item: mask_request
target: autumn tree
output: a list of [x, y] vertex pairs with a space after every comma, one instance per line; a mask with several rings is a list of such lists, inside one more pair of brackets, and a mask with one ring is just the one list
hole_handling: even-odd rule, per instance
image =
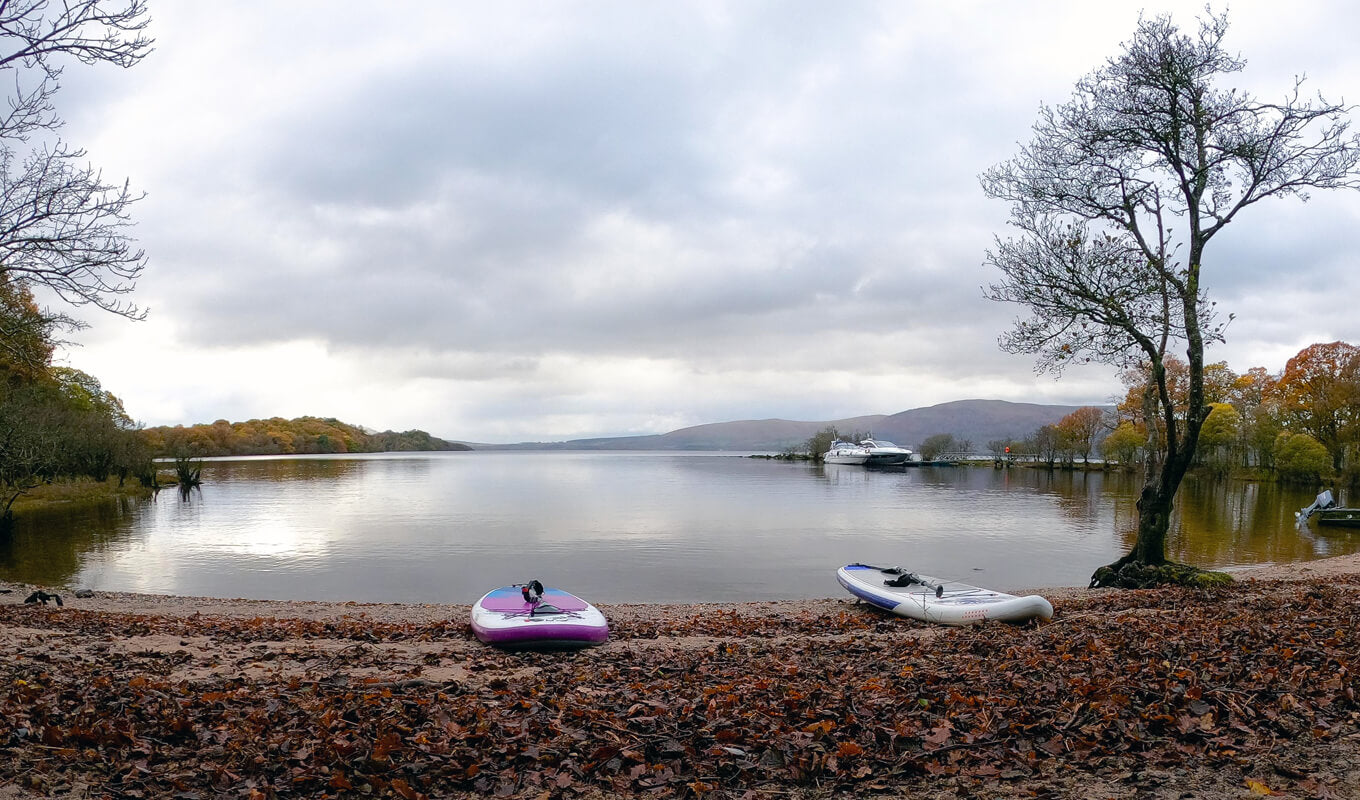
[[[1157, 412], [1162, 405], [1158, 399], [1158, 380], [1149, 361], [1121, 371], [1121, 379], [1127, 389], [1126, 397], [1117, 407], [1117, 413], [1124, 419], [1135, 421], [1148, 436], [1144, 448], [1155, 465], [1165, 457], [1167, 440], [1165, 415]], [[1162, 380], [1165, 384], [1166, 394], [1171, 412], [1170, 416], [1176, 420], [1186, 420], [1189, 403], [1189, 365], [1183, 360], [1168, 352], [1163, 361]], [[1226, 371], [1226, 363], [1205, 366], [1206, 377], [1212, 367], [1220, 367]], [[1205, 402], [1211, 402], [1207, 384]]]
[[1121, 422], [1102, 442], [1101, 449], [1107, 460], [1112, 460], [1121, 465], [1128, 465], [1133, 463], [1139, 450], [1146, 441], [1145, 435], [1139, 431], [1133, 422], [1126, 420]]
[[1081, 456], [1084, 463], [1088, 463], [1091, 452], [1096, 448], [1099, 436], [1106, 428], [1104, 420], [1105, 414], [1102, 409], [1092, 406], [1087, 406], [1078, 409], [1067, 415], [1056, 424], [1064, 441], [1068, 443], [1073, 453]]
[[1325, 448], [1331, 457], [1333, 469], [1343, 469], [1347, 445], [1355, 442], [1360, 431], [1360, 347], [1340, 341], [1309, 345], [1288, 361], [1274, 390], [1279, 412], [1286, 424], [1297, 432], [1307, 433]]
[[1277, 473], [1282, 481], [1315, 485], [1321, 482], [1329, 481], [1336, 475], [1329, 454], [1325, 446], [1307, 433], [1295, 433], [1283, 432], [1278, 436], [1274, 449], [1274, 455]]
[[1205, 364], [1203, 372], [1204, 394], [1204, 401], [1210, 404], [1228, 402], [1238, 377], [1228, 365], [1226, 361], [1222, 361], [1209, 364]]
[[1243, 460], [1243, 466], [1251, 466], [1251, 456], [1255, 455], [1259, 464], [1267, 466], [1273, 463], [1273, 444], [1281, 429], [1277, 411], [1276, 388], [1277, 378], [1262, 367], [1254, 367], [1236, 378], [1229, 392], [1228, 401], [1237, 411], [1241, 419], [1240, 430]]
[[8, 389], [0, 395], [0, 540], [9, 533], [13, 524], [12, 506], [18, 498], [58, 472], [60, 447], [58, 438], [62, 421], [56, 409], [39, 393], [27, 385], [14, 389]]
[[85, 476], [102, 481], [116, 474], [121, 480], [132, 474], [149, 482], [152, 472], [150, 452], [117, 397], [103, 389], [98, 381], [85, 373], [69, 368], [50, 368], [37, 377], [0, 385], [0, 537], [9, 532], [13, 523], [12, 507], [17, 499], [40, 484], [54, 479]]
[[[1135, 544], [1126, 555], [1093, 575], [1094, 585], [1139, 585], [1187, 576], [1187, 569], [1166, 569], [1166, 539], [1176, 492], [1191, 463], [1208, 410], [1203, 349], [1223, 333], [1202, 275], [1210, 242], [1246, 208], [1268, 198], [1305, 197], [1309, 188], [1360, 187], [1360, 138], [1348, 133], [1347, 106], [1303, 98], [1301, 77], [1283, 99], [1266, 103], [1237, 88], [1220, 88], [1223, 79], [1241, 71], [1246, 63], [1223, 48], [1227, 16], [1206, 13], [1195, 33], [1183, 34], [1168, 16], [1141, 18], [1133, 37], [1117, 56], [1076, 84], [1072, 100], [1058, 107], [1041, 106], [1032, 141], [1015, 156], [980, 177], [986, 195], [1010, 202], [1015, 237], [997, 241], [985, 258], [1003, 277], [987, 289], [990, 299], [1026, 306], [1030, 314], [1000, 339], [1004, 351], [1037, 354], [1039, 368], [1061, 371], [1067, 364], [1094, 361], [1123, 365], [1145, 364], [1151, 378], [1145, 400], [1146, 417], [1161, 420], [1164, 459], [1148, 459]], [[1173, 347], [1182, 352], [1189, 372], [1185, 413], [1178, 416], [1166, 375], [1166, 361]]]
[[197, 458], [218, 456], [292, 454], [470, 450], [469, 446], [440, 440], [424, 431], [366, 433], [362, 428], [333, 419], [307, 416], [288, 420], [278, 417], [233, 423], [221, 418], [210, 424], [148, 428], [144, 437], [156, 456]]
[[27, 285], [11, 278], [0, 270], [0, 382], [11, 384], [17, 381], [32, 380], [44, 373], [51, 359], [56, 341], [55, 334], [61, 324], [61, 320], [40, 309]]
[[1230, 403], [1212, 403], [1207, 417], [1201, 430], [1199, 448], [1203, 461], [1217, 472], [1226, 474], [1229, 463], [1229, 458], [1233, 449], [1239, 440], [1239, 432], [1241, 424], [1241, 416]]

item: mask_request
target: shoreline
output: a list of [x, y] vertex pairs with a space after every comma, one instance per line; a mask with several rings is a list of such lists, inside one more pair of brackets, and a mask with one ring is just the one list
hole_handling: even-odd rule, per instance
[[828, 800], [855, 797], [1002, 800], [1016, 797], [1228, 800], [1264, 796], [1360, 798], [1360, 707], [1353, 683], [1360, 664], [1360, 559], [1358, 555], [1238, 571], [1236, 585], [1216, 590], [1045, 588], [1056, 614], [1050, 622], [941, 627], [895, 617], [849, 596], [792, 602], [600, 604], [612, 627], [608, 643], [569, 653], [507, 652], [480, 643], [471, 634], [468, 605], [246, 600], [98, 592], [57, 605], [24, 604], [26, 587], [0, 583], [0, 669], [0, 799], [368, 797], [664, 798]]
[[[198, 615], [211, 615], [238, 618], [267, 617], [321, 621], [346, 619], [424, 624], [469, 618], [471, 605], [448, 603], [400, 603], [222, 598], [94, 590], [92, 597], [80, 598], [65, 589], [59, 591], [65, 608], [97, 612], [131, 614], [176, 618]], [[848, 595], [801, 599], [676, 603], [595, 603], [609, 619], [634, 620], [646, 617], [649, 611], [673, 614], [730, 611], [779, 615], [789, 608], [825, 610], [836, 606], [853, 605], [858, 601]], [[1360, 575], [1360, 553], [1309, 561], [1248, 567], [1229, 572], [1236, 581], [1298, 581], [1320, 579], [1341, 575]], [[1079, 587], [1036, 587], [1010, 591], [1015, 595], [1040, 594], [1058, 606], [1064, 602], [1120, 591]], [[20, 604], [36, 589], [51, 590], [35, 585], [0, 582], [0, 605]]]

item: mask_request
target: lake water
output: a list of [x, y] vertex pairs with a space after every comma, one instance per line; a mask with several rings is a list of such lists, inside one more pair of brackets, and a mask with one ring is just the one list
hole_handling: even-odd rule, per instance
[[[470, 603], [491, 587], [537, 578], [600, 602], [752, 601], [842, 596], [833, 570], [850, 561], [903, 566], [925, 573], [1005, 589], [1057, 585], [1085, 585], [1092, 571], [1127, 551], [1136, 529], [1136, 476], [952, 467], [882, 471], [708, 453], [477, 452], [262, 458], [206, 461], [203, 487], [185, 501], [171, 488], [153, 500], [112, 502], [92, 508], [23, 515], [12, 541], [0, 546], [0, 580], [58, 587], [225, 597], [393, 602]], [[1183, 487], [1168, 551], [1175, 559], [1213, 568], [1308, 560], [1360, 550], [1360, 534], [1294, 527], [1293, 512], [1312, 501], [1314, 491], [1267, 484], [1192, 481]]]

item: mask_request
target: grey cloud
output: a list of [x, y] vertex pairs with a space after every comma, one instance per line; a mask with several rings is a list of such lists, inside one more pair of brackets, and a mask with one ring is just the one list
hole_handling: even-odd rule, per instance
[[[1021, 310], [984, 301], [979, 287], [997, 279], [983, 265], [983, 252], [1004, 229], [1006, 206], [983, 198], [975, 176], [1028, 141], [1039, 103], [1058, 103], [1131, 32], [1138, 6], [1070, 4], [1040, 9], [807, 4], [434, 4], [357, 25], [327, 5], [258, 6], [229, 12], [198, 4], [168, 5], [160, 57], [126, 75], [90, 77], [72, 93], [92, 105], [72, 123], [83, 132], [125, 131], [125, 152], [149, 165], [139, 233], [154, 259], [142, 289], [155, 313], [176, 320], [184, 344], [220, 351], [305, 339], [400, 386], [434, 385], [466, 406], [469, 420], [502, 430], [561, 414], [615, 431], [653, 419], [856, 414], [992, 392], [1088, 402], [1105, 373], [1034, 379], [1031, 360], [998, 352], [995, 339]], [[1356, 203], [1318, 199], [1304, 207], [1291, 200], [1250, 209], [1213, 244], [1209, 290], [1223, 308], [1262, 320], [1235, 322], [1228, 335], [1256, 345], [1300, 335], [1267, 300], [1283, 287], [1312, 286], [1338, 297], [1358, 294]], [[705, 386], [703, 396], [676, 398], [672, 388], [617, 401], [560, 371], [624, 369], [640, 363]], [[911, 386], [911, 397], [855, 409], [855, 395], [815, 385], [824, 369], [855, 369], [882, 385]], [[1305, 310], [1317, 330], [1353, 331], [1355, 325], [1314, 298]], [[1233, 13], [1257, 27], [1287, 10], [1251, 5]], [[243, 34], [230, 28], [256, 16], [274, 21]], [[1232, 40], [1250, 57], [1273, 40]], [[177, 69], [218, 69], [177, 82]], [[117, 94], [128, 85], [138, 89], [126, 110]], [[219, 34], [241, 44], [237, 55], [212, 38]], [[222, 129], [203, 132], [203, 119], [221, 120]], [[183, 142], [178, 123], [201, 138]], [[130, 119], [150, 108], [160, 120]]]

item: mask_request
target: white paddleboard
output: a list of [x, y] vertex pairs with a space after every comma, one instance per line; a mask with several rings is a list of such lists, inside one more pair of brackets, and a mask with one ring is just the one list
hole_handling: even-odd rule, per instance
[[983, 588], [909, 572], [896, 567], [878, 567], [861, 564], [850, 564], [837, 570], [837, 581], [856, 597], [898, 615], [927, 622], [949, 625], [968, 625], [990, 620], [1021, 622], [1036, 618], [1045, 620], [1052, 619], [1053, 608], [1047, 599], [1037, 595], [1017, 596]]

